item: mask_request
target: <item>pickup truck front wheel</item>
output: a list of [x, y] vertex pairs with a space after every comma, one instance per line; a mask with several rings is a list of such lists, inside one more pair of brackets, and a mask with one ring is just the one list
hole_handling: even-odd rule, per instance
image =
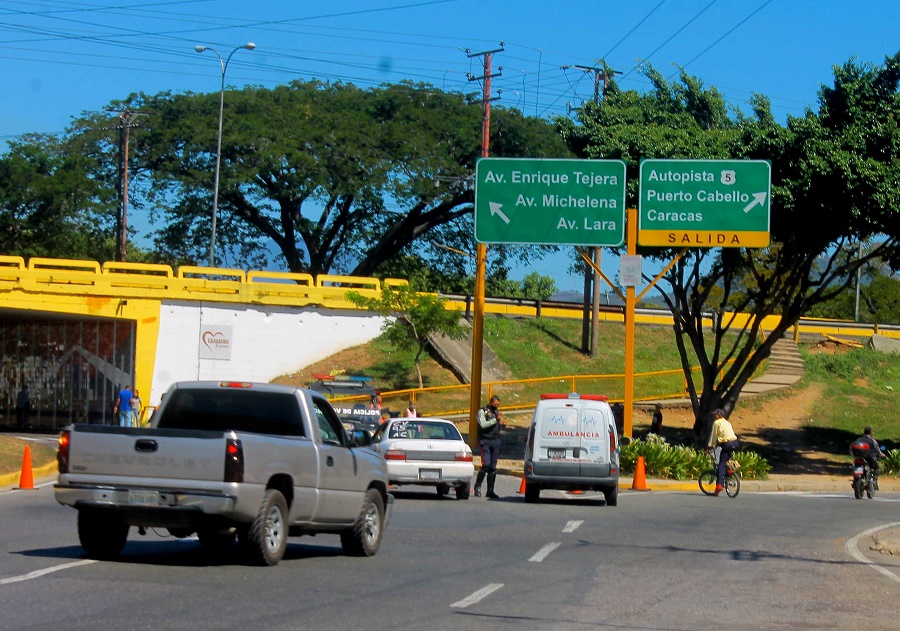
[[268, 489], [262, 501], [256, 518], [250, 526], [246, 539], [246, 549], [253, 561], [261, 565], [277, 565], [283, 556], [287, 545], [288, 527], [286, 522], [288, 513], [287, 504], [282, 493], [274, 489]]
[[119, 517], [115, 514], [110, 512], [87, 509], [79, 509], [77, 522], [78, 534], [81, 545], [90, 558], [104, 560], [111, 560], [117, 557], [126, 543], [129, 526]]
[[345, 553], [352, 556], [371, 556], [375, 555], [380, 545], [383, 530], [385, 509], [381, 493], [376, 489], [368, 489], [358, 518], [350, 530], [342, 532], [340, 536], [342, 547]]

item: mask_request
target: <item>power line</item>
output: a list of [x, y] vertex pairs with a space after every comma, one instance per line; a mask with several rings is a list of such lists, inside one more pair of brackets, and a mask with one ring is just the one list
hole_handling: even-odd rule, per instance
[[[659, 45], [649, 54], [643, 57], [643, 60], [648, 60], [655, 54], [676, 37], [711, 7], [719, 1], [717, 0], [713, 0], [697, 13], [669, 37]], [[641, 65], [637, 64], [623, 75], [623, 79], [631, 74], [636, 69]]]
[[[756, 9], [704, 49], [686, 63], [681, 65], [681, 68], [685, 68], [714, 47], [732, 33], [758, 13], [774, 0], [768, 0]], [[679, 72], [675, 72], [667, 78], [669, 80]]]

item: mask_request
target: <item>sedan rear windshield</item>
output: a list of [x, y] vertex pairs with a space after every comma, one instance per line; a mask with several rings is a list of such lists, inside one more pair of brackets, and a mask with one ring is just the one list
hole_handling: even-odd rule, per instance
[[456, 427], [452, 424], [415, 419], [408, 421], [399, 421], [392, 424], [389, 433], [389, 438], [407, 438], [441, 440], [454, 440], [461, 441], [462, 437]]
[[167, 428], [226, 431], [231, 430], [277, 435], [304, 436], [304, 430], [297, 397], [289, 393], [264, 392], [245, 389], [177, 389], [170, 393], [157, 424], [158, 428]]

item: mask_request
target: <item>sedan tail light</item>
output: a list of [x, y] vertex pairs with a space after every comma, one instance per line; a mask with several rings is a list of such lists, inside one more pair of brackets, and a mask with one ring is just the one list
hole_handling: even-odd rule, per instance
[[384, 455], [385, 460], [399, 460], [406, 461], [406, 452], [401, 450], [395, 450], [391, 449], [386, 451]]
[[457, 452], [455, 455], [454, 460], [458, 462], [473, 462], [473, 454], [470, 452]]

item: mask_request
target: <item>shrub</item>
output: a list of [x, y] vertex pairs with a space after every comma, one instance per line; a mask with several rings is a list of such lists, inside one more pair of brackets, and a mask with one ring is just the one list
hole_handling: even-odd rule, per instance
[[882, 474], [893, 475], [900, 475], [900, 448], [886, 451], [885, 457], [881, 462], [880, 469]]
[[[668, 444], [657, 438], [648, 438], [648, 440], [635, 439], [630, 444], [620, 446], [620, 468], [623, 473], [633, 474], [638, 456], [643, 456], [647, 475], [651, 477], [685, 480], [698, 478], [701, 473], [711, 467], [711, 460], [705, 452], [689, 447]], [[734, 455], [740, 466], [740, 475], [746, 479], [766, 479], [771, 468], [767, 461], [754, 452], [740, 451]]]

